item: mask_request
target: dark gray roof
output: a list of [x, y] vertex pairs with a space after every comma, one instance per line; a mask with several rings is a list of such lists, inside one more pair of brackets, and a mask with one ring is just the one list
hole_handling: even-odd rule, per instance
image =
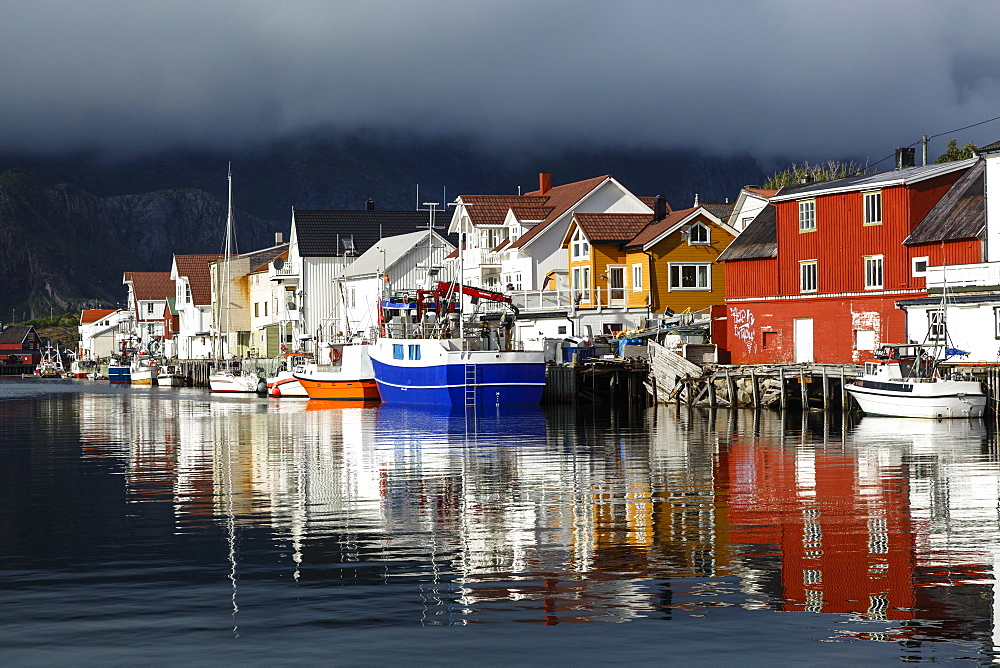
[[[343, 255], [353, 241], [353, 251], [359, 256], [374, 245], [380, 238], [405, 234], [428, 228], [429, 214], [427, 210], [390, 211], [386, 210], [295, 210], [293, 214], [295, 222], [299, 253], [302, 257], [330, 257]], [[438, 232], [452, 243], [457, 245], [457, 235], [447, 235], [446, 230], [451, 217], [451, 211], [436, 211], [435, 226]]]
[[[963, 304], [986, 303], [995, 303], [1000, 302], [1000, 294], [994, 293], [981, 293], [979, 294], [955, 295], [949, 294], [947, 300], [947, 305]], [[914, 298], [895, 301], [898, 308], [908, 306], [933, 306], [941, 304], [941, 296], [930, 296], [928, 297]]]
[[724, 203], [705, 202], [700, 204], [705, 209], [724, 222], [727, 222], [736, 204]]
[[951, 240], [979, 238], [985, 227], [985, 200], [984, 196], [985, 176], [985, 160], [981, 159], [954, 184], [917, 225], [912, 232], [903, 242], [907, 245], [919, 245]]
[[241, 257], [246, 257], [249, 261], [249, 267], [254, 270], [261, 266], [274, 260], [274, 259], [288, 250], [288, 244], [284, 243], [271, 247], [243, 254]]
[[757, 259], [765, 259], [777, 257], [776, 232], [776, 208], [772, 205], [766, 205], [757, 215], [718, 257], [718, 261]]
[[811, 195], [820, 195], [871, 189], [876, 189], [895, 184], [909, 184], [968, 168], [971, 163], [968, 159], [951, 162], [912, 167], [872, 174], [859, 175], [810, 184], [795, 184], [781, 188], [771, 201], [781, 201], [785, 199], [795, 199]]
[[1000, 141], [997, 141], [986, 145], [979, 148], [977, 152], [981, 153], [986, 152], [991, 152], [995, 151], [1000, 150]]
[[0, 343], [5, 344], [22, 343], [29, 334], [33, 331], [33, 327], [29, 325], [9, 325], [0, 332]]

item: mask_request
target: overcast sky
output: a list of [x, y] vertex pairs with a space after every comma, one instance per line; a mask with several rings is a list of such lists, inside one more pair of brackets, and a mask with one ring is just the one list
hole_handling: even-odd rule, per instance
[[[382, 127], [422, 133], [467, 134], [515, 144], [543, 142], [684, 147], [806, 158], [853, 155], [878, 160], [899, 146], [1000, 115], [1000, 1], [910, 0], [879, 1], [621, 0], [264, 1], [200, 0], [196, 1], [2, 0], [0, 150], [99, 148], [142, 150], [172, 145], [261, 141], [316, 127]], [[1000, 120], [953, 135], [980, 144], [1000, 139]], [[943, 150], [947, 135], [932, 143], [932, 155]]]

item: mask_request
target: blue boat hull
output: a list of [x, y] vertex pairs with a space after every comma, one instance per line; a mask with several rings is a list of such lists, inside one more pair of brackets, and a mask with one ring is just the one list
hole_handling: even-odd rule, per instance
[[[443, 406], [530, 404], [540, 403], [545, 384], [545, 365], [539, 353], [537, 361], [492, 361], [488, 363], [465, 362], [433, 364], [415, 364], [402, 360], [384, 361], [372, 355], [372, 362], [381, 400], [388, 403], [436, 405]], [[489, 357], [500, 358], [498, 353]]]

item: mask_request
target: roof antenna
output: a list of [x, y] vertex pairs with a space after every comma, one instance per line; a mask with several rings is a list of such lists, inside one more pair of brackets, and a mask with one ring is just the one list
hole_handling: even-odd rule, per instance
[[416, 184], [416, 209], [419, 211], [420, 207], [419, 184], [420, 183]]

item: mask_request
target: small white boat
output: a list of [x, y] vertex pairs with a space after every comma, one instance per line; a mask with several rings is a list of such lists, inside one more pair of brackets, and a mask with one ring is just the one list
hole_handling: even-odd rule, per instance
[[209, 383], [211, 391], [216, 392], [245, 393], [257, 393], [264, 381], [255, 374], [245, 372], [236, 367], [228, 367], [219, 370], [209, 376]]
[[944, 374], [939, 365], [949, 351], [940, 351], [941, 346], [931, 346], [915, 344], [886, 344], [876, 351], [876, 358], [865, 363], [865, 372], [846, 388], [866, 414], [883, 416], [929, 418], [973, 418], [983, 416], [986, 404], [986, 398], [979, 380], [959, 374]]
[[306, 367], [314, 362], [313, 354], [287, 353], [283, 357], [281, 366], [275, 375], [266, 379], [268, 395], [275, 398], [286, 397], [295, 397], [308, 398], [308, 394], [294, 375], [303, 372]]
[[160, 368], [157, 377], [157, 384], [161, 386], [178, 387], [186, 386], [186, 379], [180, 368], [174, 365], [167, 365]]

